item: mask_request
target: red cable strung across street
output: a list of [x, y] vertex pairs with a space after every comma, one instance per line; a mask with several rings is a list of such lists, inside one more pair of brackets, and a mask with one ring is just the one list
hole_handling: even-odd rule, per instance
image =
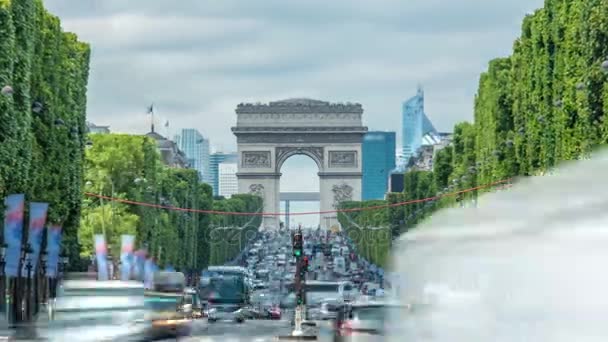
[[[334, 210], [313, 212], [308, 212], [290, 213], [291, 216], [313, 215], [346, 212], [356, 212], [360, 211], [381, 209], [437, 200], [444, 197], [449, 197], [490, 187], [501, 184], [506, 187], [513, 179], [510, 178], [475, 187], [454, 192], [431, 197], [384, 205], [380, 205], [361, 208], [355, 208]], [[204, 213], [208, 214], [242, 216], [281, 216], [286, 214], [284, 213], [243, 212], [227, 212], [212, 210], [206, 210], [187, 208], [183, 208], [143, 202], [111, 197], [93, 193], [85, 192], [84, 194], [88, 196], [121, 203], [164, 209], [188, 212]]]

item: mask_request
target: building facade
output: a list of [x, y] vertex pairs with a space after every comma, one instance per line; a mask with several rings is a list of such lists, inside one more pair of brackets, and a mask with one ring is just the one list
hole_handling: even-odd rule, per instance
[[157, 147], [161, 155], [161, 158], [164, 164], [170, 167], [181, 168], [187, 168], [191, 167], [190, 163], [187, 157], [184, 152], [180, 150], [178, 145], [174, 141], [170, 140], [159, 134], [154, 131], [153, 125], [150, 132], [145, 135], [155, 141], [156, 141]]
[[370, 200], [383, 199], [388, 189], [388, 185], [390, 173], [395, 169], [396, 163], [395, 149], [396, 141], [396, 132], [383, 132], [373, 131], [365, 134], [362, 147], [362, 200]]
[[111, 133], [109, 127], [111, 126], [99, 126], [93, 123], [89, 122], [86, 123], [88, 131], [88, 132], [94, 134], [107, 134]]
[[209, 140], [204, 138], [202, 134], [197, 129], [182, 129], [179, 135], [176, 136], [175, 140], [179, 145], [180, 149], [185, 153], [193, 168], [197, 170], [202, 181], [210, 184], [210, 165]]
[[218, 195], [226, 198], [230, 198], [233, 195], [238, 193], [238, 178], [237, 180], [238, 165], [236, 161], [225, 161], [218, 164], [218, 184], [219, 182], [218, 191]]
[[[237, 139], [239, 193], [254, 193], [264, 199], [264, 213], [280, 213], [280, 188], [281, 168], [284, 162], [294, 155], [307, 155], [318, 165], [319, 187], [320, 224], [322, 229], [341, 229], [337, 214], [334, 210], [344, 201], [361, 201], [362, 169], [362, 142], [367, 129], [363, 124], [363, 106], [357, 103], [336, 103], [304, 98], [294, 98], [266, 103], [247, 103], [239, 104], [236, 109], [237, 123], [232, 130]], [[263, 215], [262, 229], [280, 229], [279, 215]]]
[[427, 140], [432, 139], [438, 134], [432, 123], [424, 112], [424, 93], [422, 88], [418, 86], [417, 94], [403, 103], [402, 110], [402, 157], [403, 163], [399, 169], [405, 169], [411, 157], [415, 156], [418, 150], [425, 143], [425, 135]]
[[225, 161], [230, 162], [238, 163], [238, 155], [235, 153], [228, 153], [218, 152], [210, 155], [210, 174], [209, 172], [210, 181], [209, 183], [212, 187], [214, 196], [219, 196], [219, 164]]

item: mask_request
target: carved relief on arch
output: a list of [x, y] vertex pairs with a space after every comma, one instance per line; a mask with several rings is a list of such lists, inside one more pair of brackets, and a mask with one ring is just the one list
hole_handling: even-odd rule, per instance
[[293, 155], [302, 154], [307, 155], [313, 159], [318, 165], [320, 170], [323, 170], [324, 151], [323, 147], [276, 147], [275, 153], [276, 167], [278, 173], [282, 165], [287, 159]]

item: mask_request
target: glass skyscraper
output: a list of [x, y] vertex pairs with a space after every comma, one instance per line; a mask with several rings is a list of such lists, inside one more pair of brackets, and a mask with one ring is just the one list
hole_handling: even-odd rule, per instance
[[396, 132], [388, 132], [370, 131], [364, 135], [362, 150], [362, 200], [384, 199], [386, 193], [388, 189], [388, 183], [390, 174], [395, 168], [395, 160]]
[[428, 133], [438, 134], [433, 125], [424, 112], [424, 93], [422, 88], [418, 86], [417, 94], [403, 103], [402, 110], [402, 157], [405, 165], [400, 165], [401, 170], [406, 165], [410, 157], [412, 157], [421, 146], [423, 142], [423, 136]]
[[228, 162], [232, 162], [237, 163], [238, 157], [237, 153], [227, 153], [229, 154], [219, 152], [211, 154], [210, 159], [210, 180], [209, 184], [213, 187], [213, 195], [216, 196], [220, 195], [219, 188], [219, 164], [225, 161]]
[[202, 181], [210, 184], [211, 179], [210, 176], [210, 151], [209, 140], [204, 138], [198, 130], [194, 129], [182, 129], [180, 134], [175, 139], [178, 144], [180, 149], [185, 153], [193, 168], [197, 170]]

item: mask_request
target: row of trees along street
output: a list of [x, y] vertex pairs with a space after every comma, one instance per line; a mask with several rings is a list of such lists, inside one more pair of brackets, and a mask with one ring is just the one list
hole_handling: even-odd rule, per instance
[[[486, 184], [513, 177], [543, 174], [562, 161], [584, 158], [596, 146], [606, 144], [608, 135], [608, 2], [600, 0], [546, 0], [545, 6], [524, 18], [520, 37], [515, 40], [512, 56], [492, 60], [487, 71], [481, 75], [474, 108], [474, 122], [461, 122], [455, 126], [452, 145], [435, 153], [433, 171], [413, 171], [405, 174], [405, 192], [389, 194], [384, 204], [426, 198]], [[418, 203], [382, 209], [386, 213], [346, 214], [340, 215], [340, 223], [349, 231], [370, 227], [387, 227], [382, 239], [357, 239], [358, 249], [363, 256], [380, 265], [386, 264], [386, 253], [377, 251], [391, 246], [386, 237], [389, 231], [393, 237], [410, 229], [440, 208], [454, 205], [457, 200], [473, 200], [482, 192], [494, 189], [490, 187], [485, 189], [426, 203]], [[346, 202], [341, 207], [352, 208], [369, 206], [366, 202]]]
[[[62, 31], [59, 19], [46, 11], [41, 0], [0, 0], [0, 113], [0, 197], [15, 193], [24, 193], [28, 201], [49, 202], [48, 222], [62, 224], [64, 233], [63, 243], [74, 267], [79, 267], [77, 232], [79, 226], [82, 195], [82, 176], [86, 131], [85, 119], [86, 111], [86, 90], [88, 81], [90, 49], [88, 44], [78, 41], [76, 35]], [[4, 208], [0, 208], [0, 216], [4, 216]]]
[[[77, 235], [81, 245], [80, 256], [90, 259], [93, 248], [93, 235], [105, 232], [109, 247], [110, 255], [120, 256], [120, 235], [133, 234], [141, 247], [145, 247], [150, 255], [155, 257], [159, 265], [170, 265], [183, 270], [200, 270], [210, 264], [220, 264], [232, 260], [246, 245], [248, 240], [261, 224], [261, 216], [231, 215], [217, 215], [192, 211], [172, 210], [150, 206], [135, 205], [105, 201], [100, 197], [84, 195], [81, 225]], [[117, 134], [91, 134], [92, 145], [86, 150], [85, 173], [85, 190], [92, 194], [137, 201], [159, 206], [228, 212], [258, 212], [262, 206], [262, 198], [251, 195], [235, 195], [229, 199], [213, 198], [212, 189], [208, 184], [202, 183], [196, 170], [172, 168], [165, 166], [153, 140], [145, 136]]]
[[[166, 168], [162, 165], [154, 143], [141, 136], [113, 135], [88, 137], [86, 130], [86, 95], [89, 71], [90, 48], [88, 44], [78, 41], [76, 35], [62, 31], [59, 19], [45, 10], [42, 0], [0, 0], [0, 89], [0, 197], [15, 193], [25, 193], [27, 201], [49, 202], [48, 222], [61, 224], [63, 228], [63, 247], [69, 258], [70, 270], [85, 270], [91, 254], [93, 234], [105, 232], [113, 256], [118, 257], [119, 234], [135, 234], [140, 247], [146, 247], [160, 265], [171, 264], [178, 268], [199, 269], [210, 263], [222, 263], [234, 257], [245, 244], [244, 240], [259, 225], [261, 218], [243, 216], [231, 217], [119, 204], [84, 196], [85, 191], [103, 195], [159, 204], [199, 209], [214, 209], [238, 212], [255, 211], [261, 208], [261, 198], [242, 194], [228, 200], [212, 198], [210, 186], [201, 183], [195, 170]], [[239, 228], [222, 230], [226, 239], [210, 233], [213, 225]], [[4, 215], [4, 208], [0, 208], [0, 216]]]

